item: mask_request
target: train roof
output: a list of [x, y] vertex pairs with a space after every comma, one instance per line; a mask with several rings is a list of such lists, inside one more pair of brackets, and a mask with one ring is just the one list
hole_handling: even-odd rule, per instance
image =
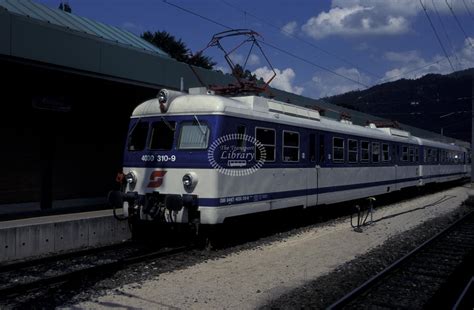
[[355, 125], [348, 121], [343, 120], [339, 121], [321, 116], [318, 111], [286, 103], [263, 97], [256, 96], [224, 97], [216, 95], [203, 89], [193, 90], [189, 94], [171, 91], [171, 94], [166, 112], [162, 112], [158, 98], [150, 99], [136, 107], [132, 114], [132, 118], [150, 116], [181, 115], [223, 114], [227, 115], [280, 123], [335, 132], [348, 135], [353, 135], [376, 139], [381, 139], [399, 142], [424, 145], [455, 150], [464, 149], [458, 146], [420, 138], [412, 136], [409, 132], [393, 128], [379, 128], [372, 124], [368, 126]]

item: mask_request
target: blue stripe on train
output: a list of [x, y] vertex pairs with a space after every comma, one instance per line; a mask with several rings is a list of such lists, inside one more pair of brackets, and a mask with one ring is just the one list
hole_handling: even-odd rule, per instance
[[252, 194], [233, 197], [211, 198], [199, 198], [199, 205], [213, 207], [249, 203], [278, 199], [299, 197], [309, 195], [320, 194], [357, 189], [387, 185], [415, 181], [422, 179], [428, 179], [442, 177], [446, 177], [466, 174], [461, 172], [459, 173], [453, 173], [447, 174], [426, 176], [421, 178], [420, 177], [408, 178], [397, 180], [389, 180], [377, 182], [373, 182], [329, 187], [298, 190], [279, 192], [260, 194]]

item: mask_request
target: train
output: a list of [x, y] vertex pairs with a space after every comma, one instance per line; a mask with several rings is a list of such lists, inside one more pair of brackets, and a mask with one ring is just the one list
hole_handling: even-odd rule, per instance
[[135, 227], [141, 223], [154, 223], [205, 225], [217, 225], [241, 216], [287, 208], [300, 207], [305, 208], [342, 202], [399, 191], [408, 188], [463, 179], [470, 175], [470, 148], [464, 146], [421, 138], [399, 128], [376, 126], [372, 123], [362, 127], [343, 119], [339, 121], [322, 116], [319, 111], [256, 95], [228, 97], [220, 96], [205, 88], [197, 87], [185, 92], [162, 89], [156, 97], [137, 106], [131, 116], [123, 158], [123, 169], [118, 178], [120, 189], [109, 193], [109, 201], [114, 207], [123, 209], [123, 217], [134, 223]]

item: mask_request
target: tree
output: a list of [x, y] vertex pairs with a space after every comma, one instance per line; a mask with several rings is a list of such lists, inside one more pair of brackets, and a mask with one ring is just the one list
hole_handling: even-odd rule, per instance
[[191, 55], [191, 51], [187, 47], [185, 43], [181, 39], [177, 39], [172, 35], [165, 31], [158, 31], [153, 33], [149, 31], [146, 31], [140, 36], [144, 39], [162, 50], [167, 53], [173, 58], [181, 62], [184, 62], [195, 66], [202, 67], [206, 69], [212, 69], [215, 64], [210, 57], [202, 55], [201, 51], [195, 55]]
[[59, 7], [60, 10], [70, 13], [72, 13], [72, 9], [67, 1], [63, 3], [63, 1], [61, 1]]
[[242, 66], [239, 64], [235, 64], [233, 72], [233, 75], [237, 77], [245, 79], [249, 81], [257, 81], [257, 79], [258, 79], [256, 75], [251, 73], [248, 69], [244, 70]]

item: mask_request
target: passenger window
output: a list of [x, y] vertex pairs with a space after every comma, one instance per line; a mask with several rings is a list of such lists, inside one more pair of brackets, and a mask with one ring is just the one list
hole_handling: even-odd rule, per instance
[[390, 160], [389, 149], [389, 145], [387, 144], [382, 144], [382, 161], [388, 161]]
[[140, 122], [140, 120], [138, 120], [132, 128], [130, 133], [129, 134], [127, 146], [129, 151], [137, 151], [144, 150], [146, 143], [148, 133], [149, 123], [147, 122]]
[[427, 157], [426, 162], [428, 163], [432, 163], [433, 161], [433, 150], [431, 149], [427, 149], [426, 151], [427, 153]]
[[310, 134], [309, 137], [309, 157], [311, 162], [315, 162], [316, 160], [316, 154], [315, 141], [316, 135], [314, 134]]
[[418, 163], [419, 161], [419, 148], [417, 147], [415, 147], [415, 162]]
[[180, 135], [178, 145], [178, 149], [206, 149], [208, 145], [209, 136], [210, 132], [209, 128], [206, 124], [195, 122], [184, 122], [181, 126]]
[[342, 138], [333, 137], [333, 161], [336, 162], [344, 162], [344, 139]]
[[369, 146], [369, 142], [365, 141], [361, 141], [361, 162], [368, 162], [369, 160], [369, 151], [370, 153]]
[[380, 160], [380, 144], [375, 142], [373, 142], [372, 145], [372, 162], [374, 163], [378, 163]]
[[408, 147], [406, 146], [402, 146], [402, 155], [401, 160], [404, 161], [408, 161]]
[[152, 127], [150, 143], [150, 149], [157, 150], [171, 150], [173, 145], [176, 122], [172, 121], [173, 122], [165, 121], [160, 121], [152, 124]]
[[[265, 154], [264, 160], [270, 162], [275, 161], [275, 129], [257, 128], [255, 129], [256, 133], [256, 140], [261, 143], [265, 150], [266, 152], [266, 156]], [[258, 147], [256, 147], [256, 161], [260, 160], [263, 156], [260, 151]]]
[[295, 162], [299, 161], [299, 133], [295, 132], [285, 131], [283, 131], [283, 161], [286, 162]]
[[414, 162], [415, 154], [414, 149], [413, 147], [409, 147], [409, 160], [412, 164]]
[[348, 142], [348, 162], [351, 163], [357, 163], [358, 159], [358, 141], [356, 140], [349, 139]]

